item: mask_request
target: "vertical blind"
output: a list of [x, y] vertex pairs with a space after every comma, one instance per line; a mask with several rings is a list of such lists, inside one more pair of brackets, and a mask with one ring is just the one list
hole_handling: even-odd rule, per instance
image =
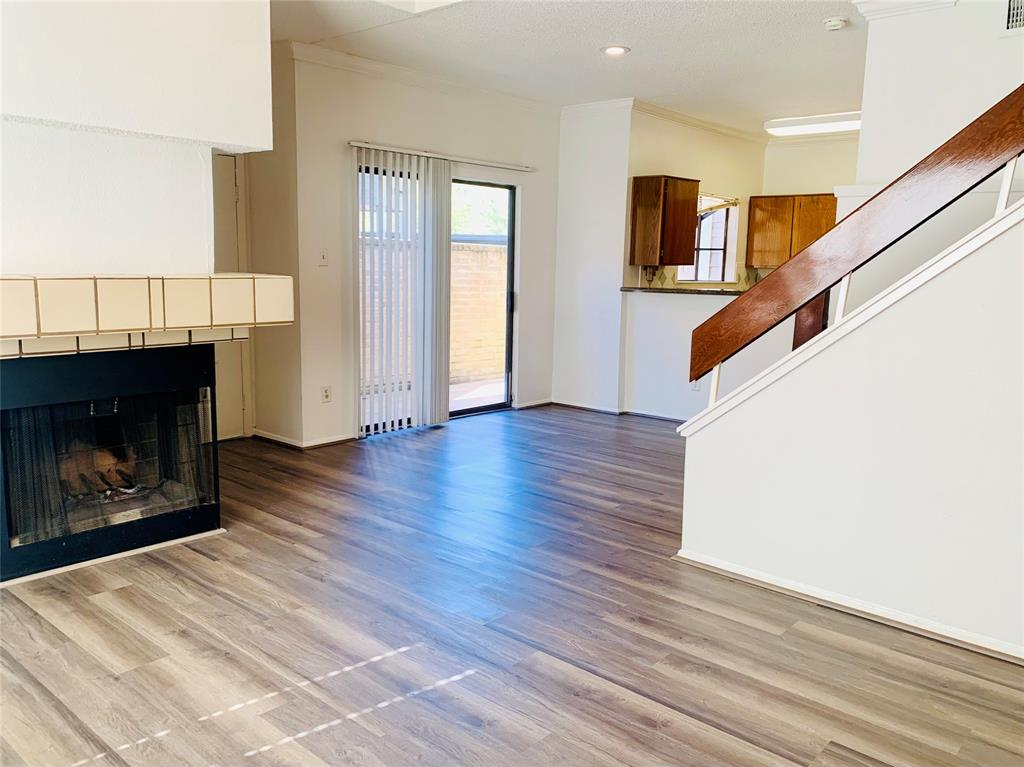
[[396, 152], [356, 147], [358, 221], [356, 229], [360, 285], [360, 406], [361, 428], [363, 436], [406, 428], [442, 423], [448, 420], [450, 208], [451, 188], [450, 161]]

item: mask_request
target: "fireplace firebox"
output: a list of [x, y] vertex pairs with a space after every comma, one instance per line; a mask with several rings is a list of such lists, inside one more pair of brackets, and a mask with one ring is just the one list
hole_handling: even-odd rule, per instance
[[212, 345], [191, 346], [0, 361], [0, 502], [0, 579], [6, 580], [219, 528], [218, 472], [215, 427], [214, 358]]

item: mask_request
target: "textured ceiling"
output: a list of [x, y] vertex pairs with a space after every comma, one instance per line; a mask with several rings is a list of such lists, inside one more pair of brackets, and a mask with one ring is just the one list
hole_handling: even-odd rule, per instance
[[[632, 96], [687, 115], [741, 129], [757, 130], [769, 118], [860, 109], [867, 26], [849, 0], [591, 0], [572, 2], [533, 0], [468, 0], [416, 15], [369, 0], [271, 0], [274, 38], [316, 43], [343, 52], [437, 74], [473, 85], [561, 105]], [[622, 59], [608, 59], [598, 49], [614, 42], [632, 47], [632, 52]], [[850, 18], [851, 26], [831, 34], [823, 29], [822, 19], [836, 15]]]

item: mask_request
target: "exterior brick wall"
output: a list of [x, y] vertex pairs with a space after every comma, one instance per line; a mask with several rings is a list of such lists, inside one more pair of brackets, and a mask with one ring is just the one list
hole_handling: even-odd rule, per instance
[[453, 243], [451, 254], [451, 339], [450, 382], [457, 383], [486, 380], [503, 377], [505, 370], [505, 344], [507, 269], [507, 248], [501, 245]]

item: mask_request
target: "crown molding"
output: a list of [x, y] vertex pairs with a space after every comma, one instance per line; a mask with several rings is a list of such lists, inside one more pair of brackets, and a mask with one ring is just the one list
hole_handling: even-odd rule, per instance
[[297, 42], [287, 42], [282, 47], [293, 60], [376, 78], [389, 80], [412, 86], [448, 92], [498, 98], [509, 105], [541, 112], [558, 113], [557, 105], [521, 97], [468, 84], [436, 74], [352, 55], [317, 45]]
[[633, 105], [633, 111], [638, 112], [680, 125], [729, 137], [744, 140], [763, 145], [768, 144], [768, 138], [763, 135], [733, 128], [713, 122], [706, 121], [652, 104], [648, 102], [636, 100]]
[[855, 6], [860, 14], [869, 22], [879, 19], [935, 10], [950, 8], [956, 5], [959, 0], [852, 0]]

